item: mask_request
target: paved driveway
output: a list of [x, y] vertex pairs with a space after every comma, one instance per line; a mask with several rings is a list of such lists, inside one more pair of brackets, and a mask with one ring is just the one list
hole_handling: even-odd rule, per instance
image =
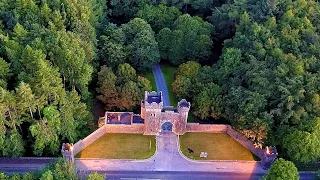
[[155, 165], [155, 169], [159, 171], [168, 171], [181, 170], [181, 167], [185, 167], [183, 166], [189, 163], [189, 162], [180, 155], [177, 142], [178, 140], [178, 136], [171, 132], [164, 132], [157, 136], [157, 153], [155, 157], [154, 156]]
[[159, 64], [157, 64], [153, 69], [152, 71], [156, 81], [157, 91], [162, 91], [163, 99], [163, 106], [170, 106], [170, 101], [167, 87], [166, 82], [163, 75]]

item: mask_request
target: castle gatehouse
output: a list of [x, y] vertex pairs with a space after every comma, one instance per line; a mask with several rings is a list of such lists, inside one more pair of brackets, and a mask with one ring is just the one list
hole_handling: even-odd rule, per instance
[[144, 135], [157, 135], [163, 131], [171, 131], [178, 135], [184, 134], [187, 130], [187, 121], [188, 115], [190, 108], [191, 104], [184, 99], [177, 103], [177, 109], [171, 106], [163, 107], [163, 101], [162, 92], [158, 92], [145, 92], [144, 98], [141, 102], [141, 114], [135, 114], [131, 112], [106, 112], [103, 120], [99, 122], [99, 126], [106, 124], [125, 124], [129, 125], [140, 124], [144, 124]]

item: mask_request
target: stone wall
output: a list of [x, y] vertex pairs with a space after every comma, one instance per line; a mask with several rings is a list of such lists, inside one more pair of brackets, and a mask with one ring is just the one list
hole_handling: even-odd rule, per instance
[[248, 139], [242, 134], [233, 129], [230, 125], [227, 131], [227, 134], [237, 141], [249, 150], [256, 155], [261, 159], [265, 158], [264, 157], [264, 150], [260, 148], [254, 146], [253, 142]]
[[256, 155], [261, 159], [263, 159], [264, 155], [264, 150], [260, 148], [256, 148], [253, 143], [253, 142], [248, 139], [242, 134], [233, 129], [230, 125], [216, 125], [206, 124], [192, 123], [188, 123], [187, 126], [187, 132], [200, 132], [219, 133], [225, 133], [232, 137], [235, 140], [241, 144], [249, 150]]
[[143, 124], [133, 124], [129, 125], [121, 124], [106, 124], [105, 127], [106, 133], [124, 133], [139, 134], [143, 134], [145, 129], [145, 125]]
[[227, 133], [227, 131], [230, 126], [228, 125], [221, 124], [221, 125], [202, 124], [196, 123], [187, 123], [187, 132], [202, 132], [219, 133]]
[[85, 138], [79, 141], [73, 145], [73, 151], [74, 155], [75, 155], [81, 151], [81, 150], [85, 148], [98, 139], [106, 133], [106, 129], [105, 125], [101, 127], [89, 135]]

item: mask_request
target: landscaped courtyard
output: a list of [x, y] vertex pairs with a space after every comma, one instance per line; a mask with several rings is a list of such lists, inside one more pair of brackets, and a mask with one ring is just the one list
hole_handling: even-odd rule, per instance
[[140, 134], [105, 134], [100, 138], [87, 147], [76, 155], [76, 158], [95, 158], [118, 159], [146, 159], [152, 156], [155, 152], [156, 147], [156, 143], [155, 136], [148, 136]]
[[[257, 157], [243, 146], [232, 138], [232, 137], [226, 134], [222, 133], [186, 133], [180, 137], [180, 146], [182, 153], [186, 156], [191, 159], [198, 160], [259, 160], [259, 158]], [[200, 158], [200, 152], [207, 152], [208, 154], [206, 158]]]

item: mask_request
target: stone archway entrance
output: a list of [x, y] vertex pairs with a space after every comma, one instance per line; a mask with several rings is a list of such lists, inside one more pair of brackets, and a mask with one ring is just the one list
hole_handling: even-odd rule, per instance
[[172, 132], [172, 126], [173, 126], [171, 122], [166, 122], [162, 124], [161, 128], [161, 132]]

